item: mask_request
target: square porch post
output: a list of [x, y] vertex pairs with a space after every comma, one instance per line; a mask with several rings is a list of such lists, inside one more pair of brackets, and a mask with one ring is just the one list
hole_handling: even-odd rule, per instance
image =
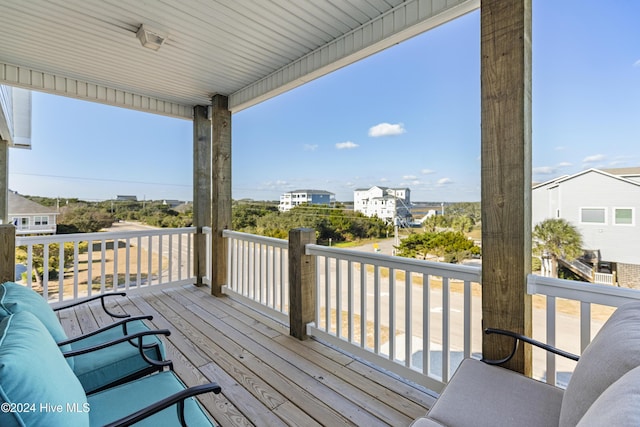
[[231, 209], [232, 201], [231, 172], [231, 112], [228, 108], [228, 97], [221, 95], [215, 95], [212, 99], [212, 139], [211, 162], [212, 185], [211, 202], [211, 225], [212, 229], [211, 244], [211, 293], [215, 296], [222, 296], [222, 286], [226, 283], [227, 273], [227, 259], [226, 240], [222, 235], [223, 230], [231, 229], [232, 223]]
[[306, 325], [315, 320], [316, 310], [316, 256], [305, 255], [305, 245], [317, 243], [315, 229], [307, 228], [290, 229], [289, 236], [288, 258], [289, 298], [290, 335], [301, 340], [307, 339]]
[[9, 223], [8, 200], [8, 185], [9, 153], [9, 142], [2, 139], [2, 135], [0, 135], [0, 224], [5, 224]]
[[206, 275], [206, 267], [207, 263], [206, 254], [206, 236], [201, 229], [206, 226], [211, 226], [211, 185], [212, 181], [211, 170], [211, 149], [212, 141], [211, 122], [208, 116], [208, 106], [196, 106], [193, 110], [193, 137], [194, 141], [193, 152], [193, 226], [197, 229], [194, 238], [194, 273], [196, 277], [196, 287], [204, 284], [203, 279]]
[[0, 283], [2, 283], [15, 280], [15, 252], [16, 230], [15, 226], [12, 224], [0, 224]]
[[[482, 282], [483, 291], [482, 304], [483, 327], [503, 328], [530, 336], [532, 329], [531, 297], [526, 291], [526, 276], [531, 270], [531, 72], [531, 0], [481, 0], [481, 143], [482, 239], [483, 253]], [[492, 336], [483, 336], [483, 356], [496, 360], [509, 354], [511, 343], [507, 338]], [[507, 366], [510, 369], [531, 375], [531, 349], [520, 346], [517, 353]]]

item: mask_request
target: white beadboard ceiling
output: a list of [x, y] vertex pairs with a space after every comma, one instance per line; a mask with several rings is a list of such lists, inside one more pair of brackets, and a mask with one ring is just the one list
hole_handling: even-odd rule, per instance
[[[0, 83], [177, 117], [191, 118], [193, 105], [209, 105], [211, 96], [221, 94], [229, 96], [230, 110], [238, 111], [288, 90], [478, 8], [480, 0], [46, 0], [0, 0]], [[160, 32], [168, 38], [158, 51], [143, 48], [135, 33], [142, 24]]]

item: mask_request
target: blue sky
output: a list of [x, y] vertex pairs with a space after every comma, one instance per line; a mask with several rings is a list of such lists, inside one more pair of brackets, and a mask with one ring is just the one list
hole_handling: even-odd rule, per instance
[[[480, 85], [479, 12], [473, 13], [233, 116], [233, 197], [276, 201], [283, 192], [307, 187], [335, 192], [337, 200], [353, 200], [353, 189], [373, 186], [410, 187], [413, 201], [480, 201]], [[533, 0], [533, 180], [539, 182], [592, 167], [602, 168], [640, 166], [640, 42], [640, 3], [631, 0], [614, 2]], [[9, 187], [23, 194], [102, 200], [121, 194], [135, 195], [140, 199], [192, 199], [192, 123], [185, 121], [48, 95], [33, 93], [32, 150], [11, 149]]]

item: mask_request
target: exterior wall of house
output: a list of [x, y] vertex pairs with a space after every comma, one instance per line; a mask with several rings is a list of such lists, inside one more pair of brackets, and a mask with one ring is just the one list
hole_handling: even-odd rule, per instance
[[640, 237], [640, 185], [596, 171], [588, 171], [566, 179], [534, 188], [532, 196], [533, 200], [532, 220], [534, 225], [547, 218], [564, 218], [577, 227], [583, 235], [584, 249], [599, 249], [603, 261], [640, 265], [640, 252], [637, 247]]
[[334, 201], [335, 194], [324, 191], [296, 191], [282, 194], [280, 198], [279, 209], [280, 211], [285, 212], [290, 210], [296, 206], [307, 203], [317, 205], [325, 205], [330, 206]]
[[390, 221], [397, 217], [405, 218], [410, 216], [410, 190], [407, 188], [401, 188], [395, 189], [375, 186], [368, 189], [359, 189], [354, 191], [354, 211], [363, 213], [365, 215], [371, 217], [376, 216], [382, 219]]

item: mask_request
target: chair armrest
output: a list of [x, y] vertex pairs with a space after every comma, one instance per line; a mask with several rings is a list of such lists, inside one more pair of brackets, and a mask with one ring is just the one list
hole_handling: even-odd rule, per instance
[[131, 425], [144, 419], [173, 405], [178, 404], [178, 413], [181, 424], [186, 427], [184, 416], [184, 401], [188, 398], [201, 394], [211, 392], [218, 394], [222, 391], [220, 387], [217, 383], [209, 383], [188, 388], [172, 395], [144, 408], [129, 415], [104, 426], [105, 427], [122, 427]]
[[510, 331], [491, 328], [485, 329], [485, 334], [497, 334], [514, 338], [514, 343], [512, 351], [506, 358], [497, 360], [481, 359], [484, 363], [492, 365], [499, 365], [508, 361], [514, 356], [517, 350], [519, 342], [521, 341], [550, 352], [575, 361], [579, 361], [579, 356], [562, 350], [520, 334]]
[[105, 300], [107, 297], [118, 296], [126, 296], [126, 292], [114, 292], [112, 293], [108, 293], [86, 298], [66, 305], [59, 306], [53, 309], [54, 311], [58, 311], [80, 305], [88, 302], [93, 301], [100, 299], [103, 310], [110, 316], [116, 318], [126, 318], [131, 316], [128, 314], [120, 314], [114, 313], [108, 310], [105, 304]]
[[122, 326], [123, 330], [123, 335], [127, 335], [127, 324], [134, 321], [143, 320], [152, 320], [154, 316], [148, 315], [143, 316], [127, 317], [127, 318], [103, 327], [89, 333], [65, 340], [57, 343], [60, 346], [73, 343], [81, 340], [98, 334], [110, 329], [120, 326]]
[[[173, 363], [169, 360], [164, 360], [160, 361], [149, 359], [144, 351], [152, 346], [144, 345], [143, 340], [144, 336], [159, 335], [167, 336], [172, 335], [170, 331], [166, 329], [161, 330], [155, 330], [143, 331], [133, 334], [124, 336], [101, 344], [76, 350], [67, 351], [62, 353], [64, 357], [73, 357], [89, 353], [110, 347], [124, 342], [128, 342], [137, 347], [142, 358], [149, 364], [160, 368], [161, 367], [169, 366], [172, 371], [173, 367]], [[137, 343], [132, 342], [137, 340]]]

